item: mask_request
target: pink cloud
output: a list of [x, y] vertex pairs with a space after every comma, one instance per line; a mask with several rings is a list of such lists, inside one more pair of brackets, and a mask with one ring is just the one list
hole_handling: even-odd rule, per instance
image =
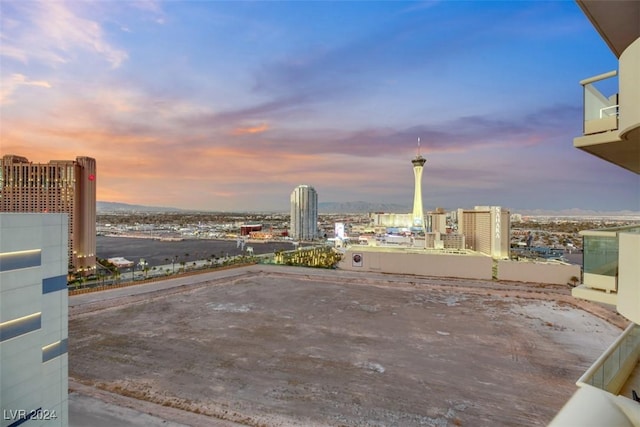
[[269, 130], [269, 125], [265, 123], [260, 124], [252, 126], [242, 127], [238, 127], [232, 130], [231, 134], [236, 136], [241, 135], [254, 134], [258, 134], [263, 133]]

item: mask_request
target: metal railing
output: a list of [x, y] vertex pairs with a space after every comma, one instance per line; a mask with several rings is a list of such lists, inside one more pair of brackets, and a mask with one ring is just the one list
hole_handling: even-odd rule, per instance
[[610, 110], [614, 110], [614, 112], [612, 113], [607, 113], [606, 116], [609, 117], [614, 116], [618, 116], [618, 109], [619, 105], [617, 103], [616, 105], [612, 105], [607, 107], [600, 108], [600, 113], [599, 117], [601, 120], [605, 116], [604, 112]]

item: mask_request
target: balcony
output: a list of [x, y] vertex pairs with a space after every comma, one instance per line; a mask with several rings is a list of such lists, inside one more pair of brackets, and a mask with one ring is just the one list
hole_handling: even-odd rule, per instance
[[640, 267], [637, 261], [637, 257], [640, 252], [640, 226], [629, 226], [616, 228], [582, 231], [583, 241], [583, 283], [571, 291], [574, 297], [608, 304], [616, 306], [618, 312], [635, 323], [640, 323]]
[[640, 425], [640, 403], [633, 401], [633, 391], [640, 392], [640, 325], [630, 324], [623, 333], [582, 376], [576, 383], [580, 388], [557, 415], [550, 425], [552, 427], [587, 425], [591, 426], [610, 425], [631, 427]]
[[617, 71], [612, 71], [579, 82], [583, 87], [583, 135], [592, 135], [607, 132], [618, 131], [618, 94], [616, 93], [608, 97], [602, 94], [596, 86], [596, 83], [614, 79], [617, 75]]
[[559, 427], [581, 425], [591, 425], [640, 426], [640, 404], [633, 401], [633, 390], [640, 395], [640, 264], [637, 257], [640, 252], [640, 226], [634, 226], [582, 231], [583, 241], [583, 283], [572, 290], [572, 296], [579, 298], [614, 305], [619, 313], [632, 322], [618, 339], [608, 348], [577, 382], [579, 389], [551, 423], [550, 427]]
[[619, 72], [612, 71], [582, 80], [580, 83], [583, 87], [583, 135], [574, 139], [574, 146], [588, 153], [636, 173], [640, 173], [640, 101], [640, 79], [636, 76], [640, 75], [640, 38], [627, 47], [619, 58]]
[[640, 325], [631, 323], [624, 332], [577, 381], [577, 385], [582, 387], [586, 384], [616, 395], [632, 398], [632, 389], [640, 393], [640, 366], [638, 365], [640, 356]]

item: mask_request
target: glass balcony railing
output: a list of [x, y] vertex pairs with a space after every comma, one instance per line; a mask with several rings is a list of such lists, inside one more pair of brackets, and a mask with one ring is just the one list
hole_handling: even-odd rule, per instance
[[631, 372], [637, 364], [640, 353], [640, 325], [635, 324], [631, 324], [625, 331], [589, 369], [585, 373], [577, 382], [578, 385], [588, 384], [615, 394], [622, 388]]
[[583, 271], [584, 275], [583, 280], [584, 285], [591, 288], [605, 290], [609, 292], [618, 290], [619, 257], [620, 253], [619, 233], [640, 233], [640, 226], [630, 226], [602, 229], [581, 231], [580, 233], [583, 237]]
[[[586, 79], [580, 82], [583, 87], [583, 135], [589, 135], [618, 129], [618, 113], [619, 109], [617, 89], [617, 70], [602, 74]], [[614, 94], [606, 96], [601, 92], [612, 93]]]
[[615, 233], [611, 236], [601, 236], [585, 235], [583, 238], [583, 269], [584, 273], [589, 273], [613, 277], [617, 276], [619, 250], [618, 241], [618, 237]]

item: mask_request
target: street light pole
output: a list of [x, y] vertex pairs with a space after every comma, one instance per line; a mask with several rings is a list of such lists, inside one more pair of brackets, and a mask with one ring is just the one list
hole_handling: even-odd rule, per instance
[[147, 262], [144, 258], [141, 258], [139, 261], [138, 265], [143, 273], [143, 280], [146, 279], [146, 268], [148, 263]]

